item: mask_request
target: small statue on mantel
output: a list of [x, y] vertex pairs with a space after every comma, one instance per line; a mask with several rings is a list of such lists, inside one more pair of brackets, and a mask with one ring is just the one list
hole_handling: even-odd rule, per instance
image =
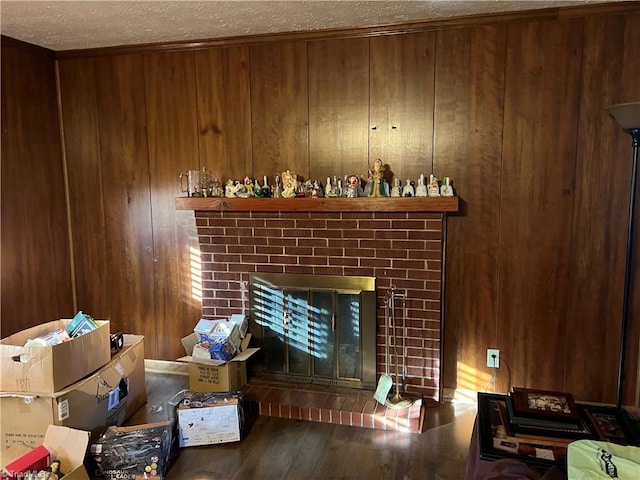
[[440, 191], [440, 195], [442, 196], [449, 197], [454, 196], [454, 192], [453, 188], [451, 184], [450, 177], [443, 177], [442, 186], [441, 184]]
[[359, 197], [363, 195], [363, 190], [361, 185], [361, 181], [358, 175], [351, 175], [345, 177], [344, 196], [350, 198], [355, 198]]
[[440, 196], [440, 190], [439, 183], [437, 177], [434, 176], [436, 175], [431, 174], [430, 176], [430, 180], [428, 188], [428, 196], [431, 197], [436, 197]]
[[273, 198], [281, 198], [282, 196], [282, 190], [280, 182], [280, 176], [276, 174], [274, 184], [272, 188], [272, 194]]
[[297, 175], [289, 170], [282, 173], [283, 188], [282, 193], [282, 198], [292, 198], [296, 197], [298, 189], [298, 184]]
[[394, 181], [394, 185], [391, 189], [390, 196], [393, 197], [401, 197], [402, 195], [402, 191], [401, 180], [397, 178]]
[[402, 196], [405, 197], [414, 197], [415, 195], [415, 190], [413, 185], [410, 179], [407, 179], [402, 192]]
[[369, 183], [367, 186], [367, 192], [368, 196], [374, 197], [378, 197], [389, 196], [383, 176], [384, 167], [381, 159], [374, 160], [373, 169], [370, 174]]
[[415, 196], [418, 197], [426, 197], [428, 196], [427, 187], [425, 183], [425, 179], [424, 174], [421, 174], [418, 181], [418, 185], [416, 187]]

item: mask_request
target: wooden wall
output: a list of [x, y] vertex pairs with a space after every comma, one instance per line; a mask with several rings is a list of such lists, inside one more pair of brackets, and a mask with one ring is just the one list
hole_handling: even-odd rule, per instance
[[[624, 258], [631, 164], [631, 139], [603, 110], [609, 104], [640, 100], [639, 7], [634, 3], [627, 6], [552, 11], [528, 18], [508, 17], [400, 31], [326, 38], [253, 39], [195, 49], [116, 50], [80, 52], [58, 56], [77, 299], [77, 307], [99, 318], [110, 318], [116, 328], [146, 335], [148, 358], [173, 359], [182, 354], [178, 339], [191, 330], [201, 311], [189, 280], [191, 247], [198, 247], [193, 213], [173, 210], [173, 198], [180, 195], [178, 173], [205, 167], [221, 178], [272, 175], [290, 168], [305, 178], [366, 172], [369, 162], [380, 157], [401, 180], [431, 173], [450, 176], [463, 204], [460, 212], [448, 219], [442, 388], [462, 392], [486, 389], [491, 373], [486, 365], [486, 348], [501, 349], [501, 367], [489, 388], [504, 392], [512, 385], [572, 391], [579, 400], [615, 402], [620, 335]], [[624, 403], [638, 405], [638, 347], [640, 336], [640, 255], [636, 255]], [[18, 301], [6, 307], [23, 325], [27, 320]]]
[[73, 315], [72, 275], [70, 259], [69, 226], [65, 197], [65, 185], [57, 105], [55, 70], [55, 58], [52, 52], [3, 37], [1, 59], [1, 99], [2, 105], [1, 210], [0, 214], [1, 246], [1, 302], [0, 317], [2, 337], [31, 326], [60, 318], [68, 318]]

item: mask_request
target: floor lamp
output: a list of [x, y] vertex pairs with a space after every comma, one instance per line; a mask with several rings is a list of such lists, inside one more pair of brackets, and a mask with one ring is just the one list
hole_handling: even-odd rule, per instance
[[605, 109], [632, 137], [633, 158], [632, 163], [631, 184], [626, 251], [622, 318], [620, 355], [618, 369], [618, 380], [617, 407], [621, 409], [622, 403], [623, 383], [625, 356], [625, 351], [630, 303], [630, 289], [633, 255], [634, 218], [636, 198], [638, 153], [640, 142], [640, 102], [611, 105]]

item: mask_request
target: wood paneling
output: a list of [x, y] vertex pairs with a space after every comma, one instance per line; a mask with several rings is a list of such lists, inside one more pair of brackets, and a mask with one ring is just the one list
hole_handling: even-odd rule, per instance
[[[248, 63], [248, 47], [229, 47], [195, 52], [196, 70], [196, 84], [184, 86], [191, 91], [195, 88], [197, 92], [200, 167], [205, 167], [223, 182], [228, 178], [241, 181], [246, 175], [253, 176], [251, 137], [251, 128], [250, 83]], [[191, 161], [192, 168], [196, 168], [197, 155]]]
[[111, 304], [108, 292], [107, 262], [107, 251], [105, 231], [104, 200], [102, 185], [102, 171], [100, 151], [100, 134], [98, 122], [96, 72], [93, 58], [75, 61], [67, 61], [63, 60], [58, 62], [61, 108], [64, 121], [64, 138], [67, 181], [70, 187], [68, 193], [69, 208], [71, 216], [71, 233], [75, 279], [77, 308], [97, 319], [111, 319]]
[[152, 212], [147, 219], [151, 221], [153, 232], [155, 311], [148, 328], [155, 330], [149, 334], [158, 341], [156, 356], [172, 360], [185, 354], [179, 339], [191, 332], [201, 313], [202, 304], [199, 247], [192, 213], [175, 211], [174, 201], [179, 192], [178, 173], [198, 166], [198, 132], [196, 98], [196, 64], [192, 51], [166, 54], [156, 54], [145, 57], [144, 62], [149, 139], [148, 171], [150, 180]]
[[[450, 176], [460, 197], [461, 213], [448, 219], [444, 340], [443, 388], [484, 389], [491, 374], [485, 363], [486, 348], [500, 348], [502, 361], [493, 389], [506, 390], [512, 385], [571, 390], [580, 401], [612, 401], [617, 369], [626, 212], [628, 208], [630, 139], [602, 109], [611, 103], [639, 100], [638, 14], [591, 15], [583, 12], [570, 17], [532, 17], [537, 21], [506, 21], [426, 33], [408, 32], [383, 38], [270, 41], [259, 46], [216, 48], [138, 56], [98, 54], [93, 58], [60, 60], [60, 73], [78, 302], [107, 312], [116, 325], [147, 335], [147, 357], [171, 360], [182, 353], [178, 338], [191, 329], [201, 310], [196, 287], [214, 288], [209, 279], [197, 279], [197, 240], [192, 212], [174, 210], [180, 171], [205, 167], [221, 178], [270, 175], [289, 167], [310, 178], [367, 173], [370, 153], [414, 180], [420, 173]], [[65, 245], [51, 247], [29, 237], [35, 225], [53, 238], [67, 219], [47, 210], [56, 207], [55, 139], [33, 142], [43, 126], [33, 121], [48, 115], [40, 87], [50, 88], [45, 57], [39, 65], [19, 66], [30, 60], [3, 54], [3, 70], [2, 313], [8, 295], [15, 296], [12, 314], [34, 297], [40, 280], [49, 287], [65, 256]], [[639, 283], [640, 255], [636, 255], [630, 328], [626, 402], [638, 401]], [[24, 168], [41, 169], [54, 185], [36, 183], [29, 196], [8, 181]], [[398, 131], [374, 137], [371, 125], [398, 119]], [[38, 80], [13, 74], [15, 65], [37, 74]], [[30, 251], [45, 251], [37, 268]], [[22, 94], [22, 100], [5, 96], [8, 87]], [[475, 375], [469, 386], [458, 366]], [[10, 286], [5, 272], [19, 280]], [[308, 141], [305, 134], [308, 99]], [[32, 214], [36, 223], [22, 220]]]
[[309, 179], [324, 179], [328, 176], [339, 176], [356, 174], [366, 177], [368, 165], [369, 75], [369, 39], [347, 39], [345, 40], [317, 41], [308, 43], [309, 81], [309, 150], [310, 166]]
[[306, 42], [297, 43], [284, 43], [256, 46], [250, 48], [251, 72], [251, 112], [252, 124], [251, 131], [254, 156], [254, 174], [259, 180], [265, 175], [272, 177], [288, 169], [306, 178], [309, 177], [308, 142], [308, 97], [307, 74], [307, 55]]
[[511, 379], [499, 378], [498, 389], [505, 392], [511, 385], [561, 390], [565, 387], [567, 320], [567, 306], [570, 293], [569, 262], [573, 233], [571, 227], [580, 89], [582, 19], [508, 25], [506, 67], [499, 241], [497, 343], [502, 352], [501, 361], [510, 368]]
[[2, 106], [1, 209], [1, 325], [3, 337], [28, 327], [59, 318], [67, 318], [74, 315], [71, 276], [70, 249], [68, 237], [68, 219], [65, 198], [65, 189], [57, 106], [55, 68], [53, 55], [44, 49], [26, 48], [2, 39], [2, 65], [1, 90]]
[[435, 32], [423, 32], [409, 35], [375, 37], [370, 39], [371, 65], [371, 87], [369, 149], [371, 163], [380, 157], [388, 170], [383, 174], [392, 186], [395, 178], [401, 179], [403, 186], [408, 178], [415, 180], [423, 172], [426, 176], [433, 171], [432, 166], [433, 114], [434, 108]]
[[469, 390], [483, 390], [487, 383], [482, 366], [486, 358], [486, 348], [501, 346], [497, 344], [497, 310], [499, 214], [500, 208], [503, 110], [506, 26], [489, 26], [438, 32], [436, 42], [436, 73], [433, 170], [439, 177], [450, 176], [461, 199], [460, 213], [448, 216], [446, 259], [443, 384]]
[[[633, 51], [633, 45], [640, 44], [640, 16], [618, 16], [590, 18], [585, 22], [579, 132], [577, 147], [576, 190], [572, 228], [575, 233], [572, 243], [571, 282], [573, 286], [569, 300], [567, 323], [569, 332], [598, 332], [597, 336], [568, 334], [567, 347], [573, 354], [567, 365], [567, 383], [578, 398], [599, 398], [612, 403], [616, 402], [618, 357], [620, 338], [624, 268], [628, 220], [631, 167], [631, 137], [603, 110], [607, 105], [640, 100], [640, 58], [635, 54], [625, 56], [620, 53]], [[632, 385], [637, 374], [638, 340], [629, 342], [628, 384]], [[635, 402], [632, 389], [627, 390], [624, 404]], [[629, 338], [638, 338], [638, 318], [631, 315], [635, 322], [631, 327], [636, 333]], [[593, 372], [611, 372], [595, 378]], [[594, 381], [585, 382], [584, 377]]]
[[[145, 349], [152, 357], [156, 352], [154, 341], [154, 324], [153, 248], [150, 215], [149, 181], [146, 118], [144, 99], [144, 82], [142, 56], [102, 57], [95, 60], [96, 89], [100, 150], [100, 170], [102, 186], [102, 208], [104, 212], [104, 237], [106, 245], [107, 271], [106, 285], [112, 330], [141, 334], [145, 336]], [[95, 214], [95, 207], [91, 202], [81, 206], [82, 210], [78, 215], [87, 217]], [[103, 289], [99, 279], [94, 279], [93, 288]], [[94, 168], [90, 163], [87, 168]]]

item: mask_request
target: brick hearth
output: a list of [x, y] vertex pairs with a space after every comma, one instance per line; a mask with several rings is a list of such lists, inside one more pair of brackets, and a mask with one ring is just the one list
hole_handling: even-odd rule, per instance
[[243, 389], [245, 400], [257, 403], [260, 415], [311, 421], [385, 430], [418, 433], [422, 433], [425, 407], [422, 397], [404, 393], [402, 398], [414, 400], [413, 406], [406, 408], [387, 408], [373, 399], [372, 392], [336, 387], [279, 383], [253, 378]]
[[377, 373], [386, 371], [385, 360], [384, 296], [392, 284], [407, 295], [407, 315], [405, 322], [407, 332], [406, 385], [407, 392], [428, 399], [439, 400], [441, 329], [441, 296], [445, 214], [414, 212], [260, 212], [195, 210], [202, 260], [202, 297], [204, 318], [219, 318], [249, 310], [247, 284], [250, 272], [288, 273], [292, 274], [373, 276], [377, 278], [378, 302]]

